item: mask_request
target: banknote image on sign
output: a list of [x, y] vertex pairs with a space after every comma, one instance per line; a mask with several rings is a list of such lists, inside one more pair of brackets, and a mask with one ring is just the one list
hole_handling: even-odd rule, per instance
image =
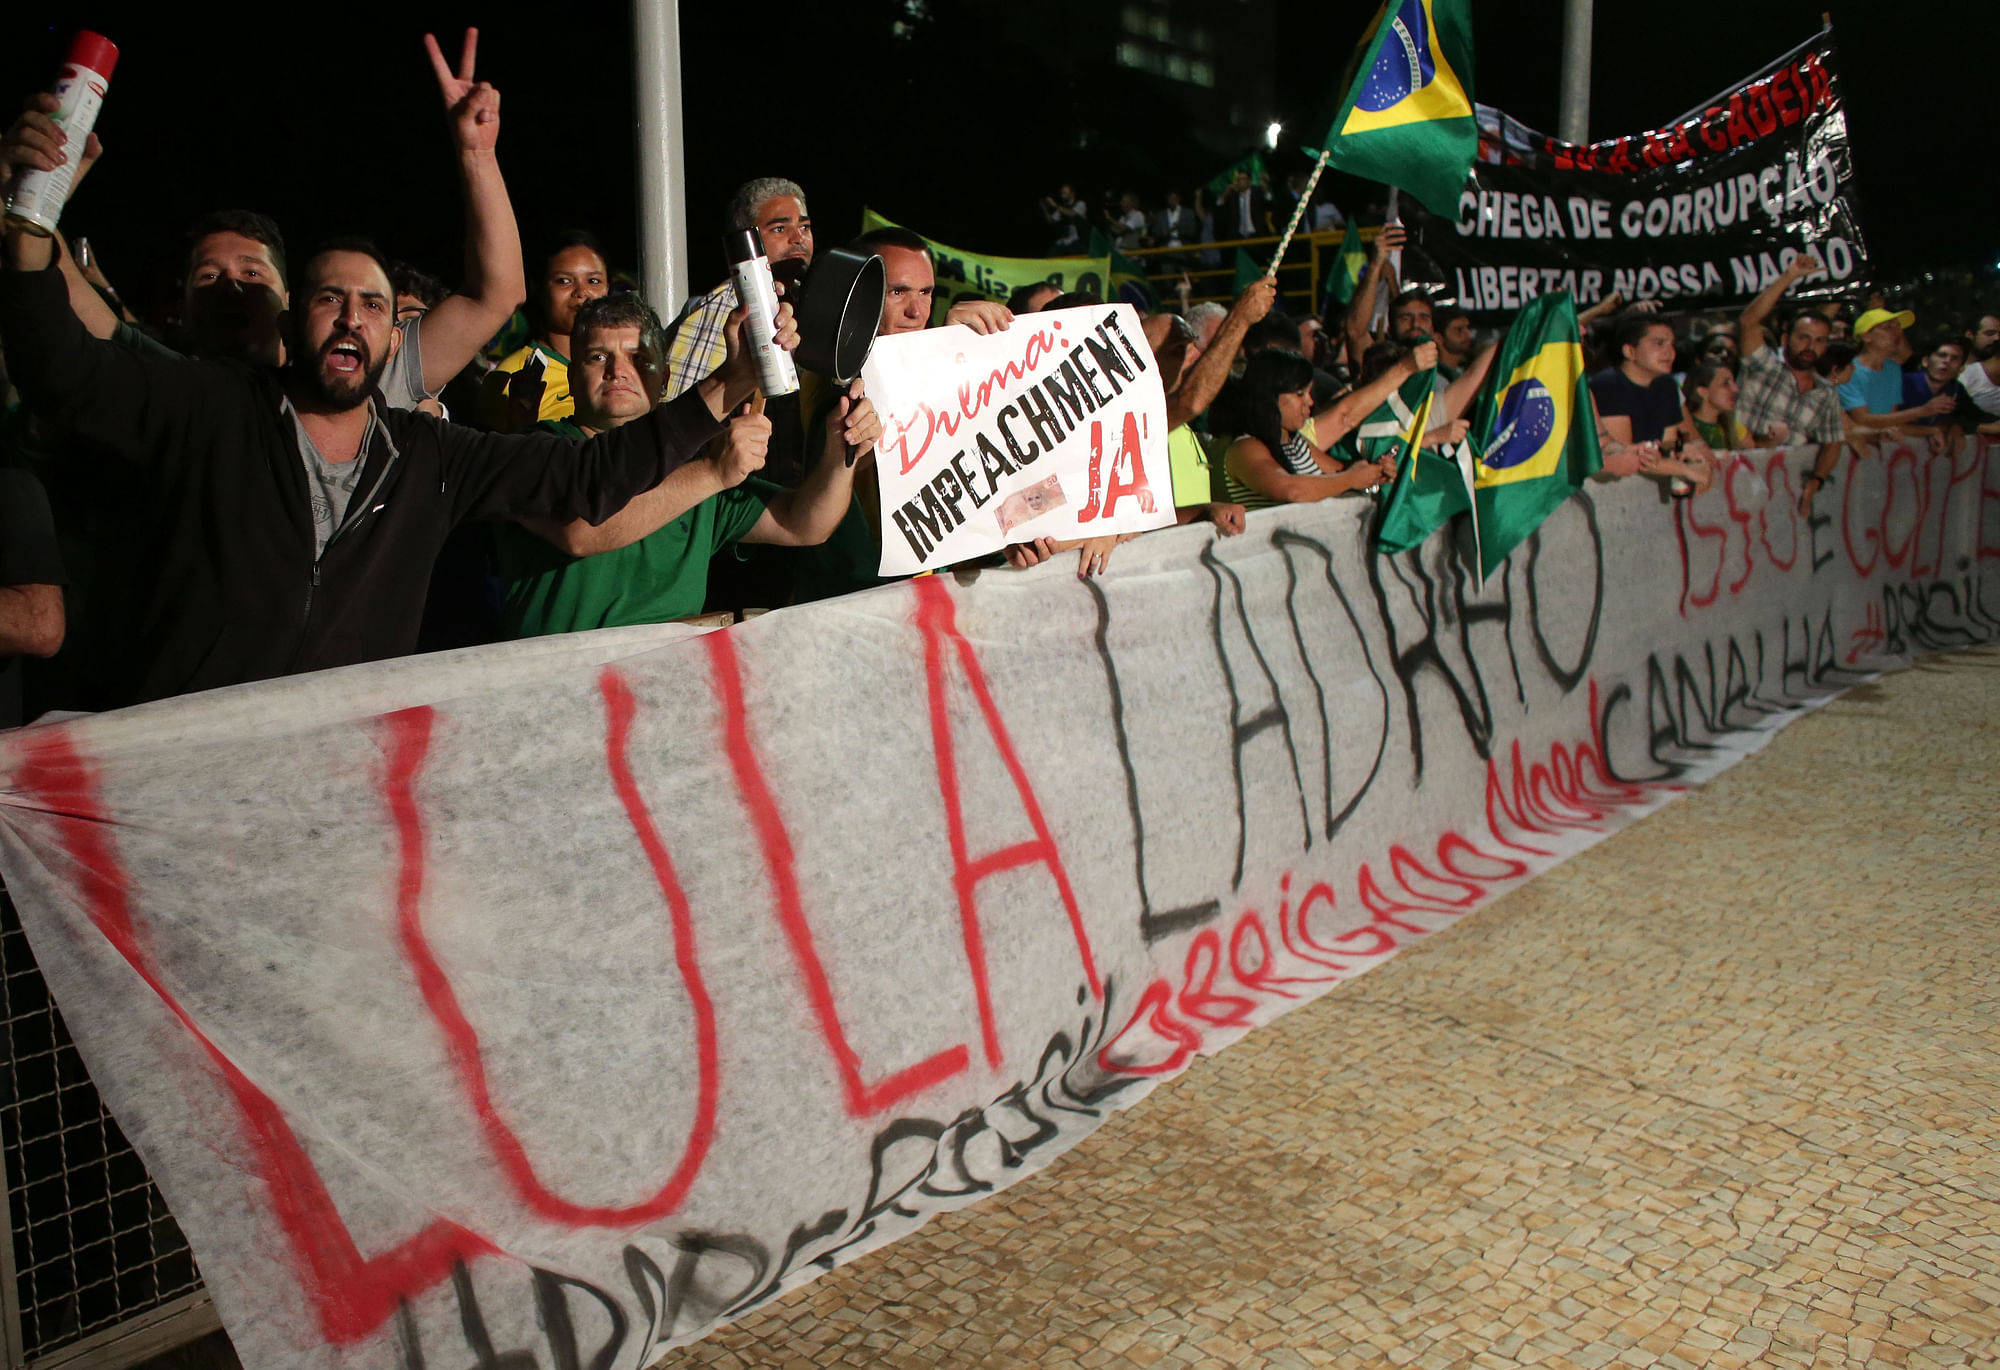
[[949, 566], [1031, 538], [1076, 539], [1150, 530], [1175, 521], [1168, 466], [1164, 389], [1134, 309], [1122, 303], [1022, 316], [1006, 330], [981, 336], [959, 325], [880, 339], [863, 374], [868, 392], [882, 418], [884, 435], [878, 450], [882, 575], [903, 575]]

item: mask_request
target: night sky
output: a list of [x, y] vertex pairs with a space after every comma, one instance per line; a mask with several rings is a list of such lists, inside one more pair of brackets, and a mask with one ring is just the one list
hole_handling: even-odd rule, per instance
[[[503, 91], [501, 157], [527, 238], [573, 224], [597, 229], [622, 267], [636, 262], [633, 125], [627, 5], [355, 4], [312, 9], [316, 28], [291, 15], [95, 0], [41, 7], [19, 0], [0, 22], [0, 89], [7, 104], [50, 80], [70, 30], [95, 26], [123, 49], [99, 130], [110, 152], [65, 218], [65, 229], [90, 236], [113, 279], [131, 296], [154, 298], [169, 287], [178, 228], [203, 209], [238, 205], [272, 212], [296, 246], [333, 232], [369, 232], [390, 252], [454, 279], [462, 251], [453, 165], [421, 34], [433, 27], [453, 55], [468, 18], [481, 25], [480, 73]], [[1042, 56], [1071, 33], [1077, 6], [1018, 0], [1010, 8], [1049, 11], [1046, 46], [994, 38], [995, 0], [933, 0], [915, 39], [890, 36], [900, 0], [817, 7], [774, 0], [751, 8], [681, 5], [694, 287], [704, 288], [723, 274], [713, 226], [729, 189], [752, 174], [791, 174], [809, 189], [822, 244], [851, 236], [864, 202], [933, 236], [976, 251], [1036, 255], [1044, 246], [1034, 199], [1066, 179], [1086, 190], [1128, 181], [1152, 202], [1165, 184], [1203, 181], [1223, 163], [1187, 145], [1172, 101], [1109, 65], [1059, 77]], [[2000, 258], [1991, 187], [1992, 88], [2000, 72], [2000, 18], [1977, 4], [1925, 28], [1878, 5], [1835, 7], [1835, 27], [1860, 181], [1863, 221], [1881, 276]], [[1598, 5], [1591, 134], [1638, 132], [1716, 93], [1815, 32], [1821, 7], [1792, 0], [1734, 0], [1719, 7]], [[1476, 0], [1477, 96], [1537, 128], [1555, 128], [1561, 0]], [[1296, 151], [1374, 5], [1347, 0], [1280, 0], [1274, 117], [1288, 125], [1281, 171], [1306, 164]], [[1380, 197], [1378, 188], [1336, 183], [1344, 206]], [[1070, 133], [1081, 118], [1105, 131], [1083, 154]]]

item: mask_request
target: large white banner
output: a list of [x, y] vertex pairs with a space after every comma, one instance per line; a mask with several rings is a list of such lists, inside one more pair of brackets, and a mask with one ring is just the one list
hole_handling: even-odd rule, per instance
[[183, 1225], [239, 1355], [256, 1367], [637, 1366], [836, 1264], [1033, 1172], [1196, 1057], [1329, 990], [1730, 764], [1812, 703], [1917, 651], [1992, 640], [2000, 626], [2000, 474], [1985, 448], [1940, 456], [1905, 445], [1847, 460], [1809, 519], [1794, 508], [1807, 452], [1734, 455], [1712, 494], [1669, 507], [1647, 481], [1595, 487], [1562, 507], [1480, 591], [1446, 535], [1395, 559], [1367, 552], [1368, 502], [1348, 499], [1255, 514], [1241, 537], [1181, 527], [1121, 547], [1103, 581], [1081, 581], [1065, 566], [922, 579], [712, 632], [616, 630], [275, 681], [27, 730], [0, 738], [0, 864], [47, 978], [96, 1081]]
[[1175, 523], [1163, 386], [1135, 309], [1120, 304], [1023, 315], [1004, 331], [983, 335], [957, 325], [878, 339], [863, 376], [884, 428], [877, 452], [883, 575], [906, 575], [952, 565], [1037, 538], [1074, 539], [1157, 529]]

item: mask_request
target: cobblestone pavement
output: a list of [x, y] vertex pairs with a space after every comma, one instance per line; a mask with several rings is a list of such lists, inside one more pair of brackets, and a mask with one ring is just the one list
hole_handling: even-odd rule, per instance
[[2000, 1366], [2000, 816], [2000, 650], [1937, 658], [1846, 695], [1690, 797], [1188, 1072], [1030, 1180], [846, 1267], [660, 1363], [662, 1367], [1375, 1366]]

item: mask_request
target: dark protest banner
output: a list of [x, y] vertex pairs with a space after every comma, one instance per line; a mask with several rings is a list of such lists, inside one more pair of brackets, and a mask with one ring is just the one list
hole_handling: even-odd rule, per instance
[[1530, 131], [1501, 112], [1481, 108], [1481, 154], [1461, 196], [1456, 219], [1426, 215], [1410, 278], [1441, 280], [1462, 305], [1480, 314], [1512, 312], [1538, 294], [1568, 289], [1586, 309], [1615, 291], [1630, 301], [1656, 299], [1671, 307], [1705, 308], [1745, 303], [1778, 276], [1793, 257], [1809, 250], [1824, 266], [1795, 292], [1808, 300], [1842, 294], [1868, 278], [1868, 259], [1854, 203], [1853, 170], [1830, 30], [1825, 31], [1731, 89], [1657, 130], [1576, 146]]

